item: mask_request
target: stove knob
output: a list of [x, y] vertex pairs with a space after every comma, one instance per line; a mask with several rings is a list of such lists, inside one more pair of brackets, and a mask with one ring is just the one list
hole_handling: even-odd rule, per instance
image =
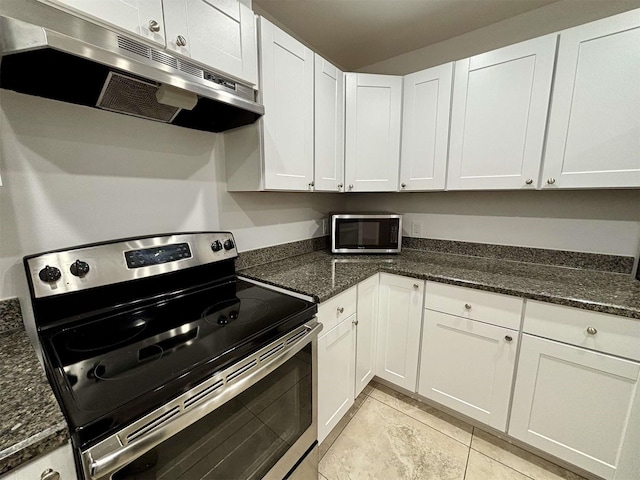
[[221, 250], [223, 248], [222, 244], [219, 240], [215, 240], [211, 245], [211, 248], [213, 252], [217, 252]]
[[61, 273], [59, 269], [55, 267], [53, 267], [46, 265], [39, 273], [39, 278], [43, 281], [49, 283], [53, 283], [61, 278]]
[[224, 249], [227, 250], [231, 250], [235, 246], [232, 240], [231, 239], [227, 239], [224, 243]]
[[70, 271], [72, 275], [79, 277], [83, 277], [89, 272], [90, 268], [89, 264], [85, 262], [78, 259], [70, 267]]

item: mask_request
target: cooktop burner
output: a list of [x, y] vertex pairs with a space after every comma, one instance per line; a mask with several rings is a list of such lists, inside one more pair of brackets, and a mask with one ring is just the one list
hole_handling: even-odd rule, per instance
[[110, 418], [109, 423], [119, 422], [110, 415], [122, 408], [128, 411], [135, 407], [136, 399], [145, 397], [148, 409], [149, 392], [161, 393], [173, 380], [185, 385], [185, 378], [196, 377], [200, 380], [301, 324], [299, 314], [309, 308], [308, 302], [241, 280], [232, 280], [225, 283], [188, 294], [168, 302], [163, 301], [120, 314], [98, 318], [83, 325], [61, 330], [47, 338], [45, 345], [52, 353], [65, 384], [64, 394], [69, 398], [71, 419], [76, 426], [91, 424], [97, 419]]

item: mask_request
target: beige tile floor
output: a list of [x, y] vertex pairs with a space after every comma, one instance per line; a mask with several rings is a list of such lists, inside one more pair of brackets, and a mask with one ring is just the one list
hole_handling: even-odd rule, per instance
[[320, 446], [319, 480], [357, 480], [366, 479], [403, 480], [407, 479], [434, 480], [555, 480], [561, 479], [582, 480], [579, 476], [560, 467], [469, 425], [438, 410], [377, 383], [371, 383], [356, 400], [355, 404]]

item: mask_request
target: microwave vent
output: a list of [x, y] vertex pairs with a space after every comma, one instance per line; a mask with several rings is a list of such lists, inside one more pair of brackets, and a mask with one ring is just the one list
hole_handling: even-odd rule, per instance
[[103, 109], [167, 123], [171, 121], [182, 109], [162, 104], [157, 101], [156, 94], [158, 86], [154, 84], [113, 72], [109, 72], [96, 106]]

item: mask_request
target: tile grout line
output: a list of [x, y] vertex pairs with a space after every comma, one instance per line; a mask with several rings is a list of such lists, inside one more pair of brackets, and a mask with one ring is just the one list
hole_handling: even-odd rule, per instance
[[[391, 408], [400, 413], [407, 416], [412, 419], [433, 430], [465, 446], [466, 447], [471, 448], [471, 441], [473, 437], [473, 434], [471, 434], [470, 444], [468, 445], [456, 438], [455, 438], [448, 434], [441, 431], [436, 428], [421, 421], [387, 403], [383, 401], [376, 398], [370, 396], [371, 399]], [[471, 430], [473, 431], [474, 426]]]
[[465, 469], [463, 477], [463, 480], [466, 480], [466, 477], [469, 464], [471, 448], [471, 443], [473, 439], [473, 435], [475, 431], [475, 427], [472, 426], [471, 437], [470, 443], [467, 455], [467, 459], [465, 465]]
[[[486, 453], [474, 448], [470, 446], [470, 450], [473, 450], [497, 463], [510, 469], [526, 477], [526, 478], [534, 480], [534, 479], [525, 473], [519, 470], [513, 466], [509, 465], [498, 459]], [[571, 473], [577, 475], [569, 470], [545, 459], [541, 459], [550, 463], [555, 466], [561, 469]], [[503, 440], [498, 437], [487, 432], [484, 432], [484, 430], [478, 429], [489, 435], [491, 435], [500, 440]], [[473, 427], [474, 432], [472, 436], [472, 441], [471, 445], [473, 444], [473, 438], [475, 435], [475, 431], [477, 427]], [[543, 458], [534, 454], [530, 454], [539, 458]], [[503, 450], [507, 451], [501, 447], [497, 447]], [[578, 478], [582, 478], [579, 474]], [[544, 468], [543, 466], [539, 468]]]

